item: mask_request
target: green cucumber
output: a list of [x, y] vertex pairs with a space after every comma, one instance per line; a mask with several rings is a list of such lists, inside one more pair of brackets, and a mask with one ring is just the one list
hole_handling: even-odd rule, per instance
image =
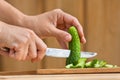
[[107, 64], [107, 62], [103, 60], [94, 59], [94, 60], [87, 62], [86, 63], [87, 59], [88, 58], [81, 58], [80, 56], [81, 48], [80, 43], [80, 39], [77, 31], [75, 27], [73, 26], [69, 28], [68, 32], [71, 34], [72, 38], [72, 39], [69, 43], [69, 48], [71, 51], [69, 56], [66, 61], [66, 68], [69, 68], [67, 69], [72, 68], [115, 68], [119, 66], [115, 65]]
[[69, 48], [71, 51], [69, 56], [66, 61], [66, 65], [71, 64], [75, 65], [79, 63], [78, 62], [80, 58], [81, 47], [80, 44], [80, 40], [77, 30], [74, 26], [73, 26], [69, 28], [68, 32], [71, 34], [72, 38], [72, 39], [69, 43]]

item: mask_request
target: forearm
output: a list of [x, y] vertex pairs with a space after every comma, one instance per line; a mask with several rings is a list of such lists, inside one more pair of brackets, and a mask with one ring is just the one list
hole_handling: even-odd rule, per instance
[[1, 37], [2, 33], [1, 35], [2, 31], [1, 20], [0, 22], [0, 44], [1, 42]]
[[[7, 24], [1, 21], [0, 22], [0, 49], [3, 45], [3, 41], [5, 41], [3, 36], [5, 35], [3, 32], [4, 29], [5, 31], [5, 27], [8, 26]], [[6, 31], [7, 31], [7, 30], [6, 29]]]
[[4, 0], [0, 0], [0, 20], [2, 20], [4, 22], [15, 25], [21, 25], [24, 19], [25, 15], [14, 7], [5, 1]]

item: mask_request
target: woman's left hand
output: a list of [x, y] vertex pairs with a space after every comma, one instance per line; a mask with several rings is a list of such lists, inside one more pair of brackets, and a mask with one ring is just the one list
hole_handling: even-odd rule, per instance
[[76, 20], [78, 19], [74, 17], [69, 14], [66, 13], [59, 9], [57, 9], [50, 11], [39, 15], [33, 16], [26, 16], [24, 23], [23, 27], [24, 26], [26, 26], [28, 28], [32, 29], [39, 37], [44, 38], [48, 37], [52, 37], [52, 36], [57, 38], [57, 39], [63, 48], [67, 48], [66, 43], [67, 41], [68, 43], [71, 39], [71, 36], [67, 31], [70, 26], [75, 26], [77, 28], [81, 41], [81, 43], [85, 43], [86, 41], [84, 36], [83, 29], [78, 20]]

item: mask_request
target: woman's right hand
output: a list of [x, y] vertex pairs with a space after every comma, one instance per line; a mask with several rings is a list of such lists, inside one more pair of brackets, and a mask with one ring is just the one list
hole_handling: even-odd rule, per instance
[[34, 61], [34, 60], [36, 61], [40, 60], [44, 57], [47, 46], [46, 45], [33, 31], [25, 28], [21, 28], [16, 26], [5, 24], [7, 23], [0, 22], [0, 48], [5, 47], [9, 48], [10, 50], [9, 52], [5, 52], [0, 50], [0, 54], [3, 55], [8, 56], [15, 59], [20, 60], [20, 61], [23, 60], [23, 61], [28, 59], [28, 58]]

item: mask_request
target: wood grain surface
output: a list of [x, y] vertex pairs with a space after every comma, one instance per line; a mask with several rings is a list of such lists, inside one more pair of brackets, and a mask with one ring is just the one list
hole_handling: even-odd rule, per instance
[[32, 75], [35, 74], [33, 75], [37, 74], [37, 71], [2, 71], [4, 72], [0, 72], [0, 75]]
[[[38, 69], [36, 74], [36, 71], [29, 71], [13, 72], [0, 72], [0, 80], [54, 80], [52, 79], [57, 80], [120, 80], [120, 68], [96, 68], [92, 69], [94, 68], [90, 68], [86, 69]], [[76, 73], [78, 74], [75, 74]], [[85, 74], [86, 73], [88, 74]]]
[[12, 72], [8, 71], [0, 72], [0, 75], [36, 75], [34, 74], [39, 75], [37, 74], [41, 75], [45, 75], [48, 74], [46, 75], [50, 74], [48, 75], [55, 74], [94, 74], [98, 73], [96, 74], [101, 73], [120, 73], [120, 68], [85, 68], [81, 69], [83, 68], [75, 69], [68, 69], [63, 68], [59, 69], [40, 69], [32, 71], [10, 71]]
[[0, 76], [0, 80], [120, 80], [120, 74], [114, 74], [116, 73], [112, 74], [74, 74], [60, 75], [17, 75], [11, 76], [13, 75], [9, 76]]
[[100, 73], [120, 73], [120, 68], [83, 68], [85, 69], [79, 68], [81, 69], [39, 69], [37, 70], [37, 74], [87, 74]]

